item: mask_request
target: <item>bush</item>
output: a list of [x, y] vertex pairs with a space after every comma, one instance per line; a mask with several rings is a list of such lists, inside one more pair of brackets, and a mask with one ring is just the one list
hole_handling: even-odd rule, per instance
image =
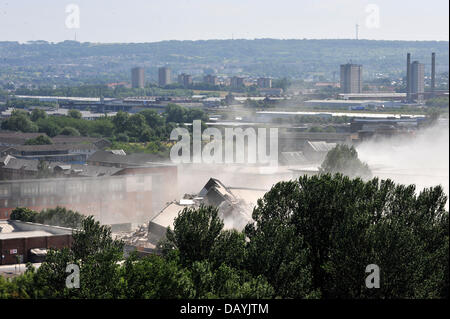
[[60, 134], [62, 135], [75, 136], [80, 136], [80, 132], [76, 129], [72, 127], [65, 127], [61, 130]]
[[12, 212], [10, 216], [11, 221], [12, 220], [19, 220], [25, 222], [34, 222], [35, 218], [38, 213], [28, 208], [22, 207], [16, 207]]
[[48, 209], [43, 210], [39, 213], [28, 208], [18, 207], [13, 210], [10, 216], [11, 220], [18, 220], [26, 222], [30, 222], [63, 227], [76, 228], [80, 227], [83, 220], [84, 216], [77, 212], [61, 207], [57, 206], [59, 207]]
[[339, 144], [327, 153], [326, 157], [319, 169], [319, 173], [341, 173], [348, 176], [353, 177], [357, 177], [370, 178], [372, 174], [367, 164], [362, 162], [359, 160], [357, 152], [353, 146], [350, 147], [343, 144]]
[[42, 135], [39, 136], [35, 138], [29, 139], [25, 142], [25, 145], [49, 145], [54, 143], [52, 141], [48, 136]]

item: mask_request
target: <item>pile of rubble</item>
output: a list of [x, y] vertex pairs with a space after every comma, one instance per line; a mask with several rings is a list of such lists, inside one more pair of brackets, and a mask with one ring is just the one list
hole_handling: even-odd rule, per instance
[[154, 248], [154, 245], [149, 242], [148, 241], [148, 223], [146, 223], [139, 225], [134, 231], [130, 232], [119, 232], [115, 234], [115, 238], [119, 240], [121, 240], [127, 245], [146, 248]]
[[252, 220], [251, 218], [254, 205], [234, 194], [235, 190], [230, 189], [217, 179], [211, 178], [197, 195], [191, 194], [185, 194], [181, 200], [168, 203], [164, 209], [147, 223], [141, 224], [132, 232], [122, 232], [116, 234], [116, 238], [124, 241], [126, 245], [144, 248], [154, 248], [161, 239], [165, 236], [166, 230], [169, 225], [173, 230], [173, 222], [178, 215], [180, 211], [187, 207], [192, 208], [197, 208], [201, 205], [210, 205], [218, 208], [219, 216], [224, 222], [224, 228], [242, 230], [248, 222]]
[[252, 219], [251, 217], [253, 206], [247, 203], [242, 200], [237, 200], [233, 202], [223, 201], [218, 207], [219, 216], [224, 222], [224, 229], [232, 229], [243, 230], [245, 226]]

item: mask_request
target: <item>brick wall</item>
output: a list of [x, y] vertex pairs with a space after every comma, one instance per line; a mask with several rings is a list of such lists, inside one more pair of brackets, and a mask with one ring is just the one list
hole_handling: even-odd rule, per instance
[[66, 235], [58, 235], [37, 237], [25, 238], [20, 238], [4, 239], [0, 240], [0, 250], [1, 254], [0, 259], [1, 259], [0, 264], [4, 265], [7, 264], [17, 264], [17, 256], [23, 256], [23, 263], [30, 261], [30, 249], [39, 248], [49, 248], [60, 249], [64, 247], [70, 247], [72, 243], [73, 239], [71, 233]]

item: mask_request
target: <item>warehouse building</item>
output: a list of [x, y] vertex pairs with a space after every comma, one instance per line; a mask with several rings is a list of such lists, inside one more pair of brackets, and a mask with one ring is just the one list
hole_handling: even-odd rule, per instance
[[101, 165], [95, 162], [90, 165], [55, 163], [49, 164], [48, 168], [49, 178], [35, 178], [39, 172], [39, 161], [27, 161], [9, 156], [0, 159], [0, 173], [6, 177], [16, 177], [22, 179], [0, 180], [0, 219], [7, 219], [15, 207], [27, 207], [37, 211], [58, 206], [62, 206], [85, 215], [92, 215], [101, 222], [106, 224], [127, 223], [131, 222], [139, 223], [152, 217], [177, 196], [177, 169], [176, 165], [146, 162], [136, 163], [127, 160], [128, 155], [118, 155], [122, 161], [118, 163], [114, 162], [114, 158], [109, 158], [108, 165]]
[[65, 247], [69, 247], [72, 243], [72, 229], [68, 228], [52, 226], [12, 220], [4, 221], [0, 221], [0, 265], [5, 265], [32, 262], [42, 262], [50, 248], [55, 249], [60, 249]]

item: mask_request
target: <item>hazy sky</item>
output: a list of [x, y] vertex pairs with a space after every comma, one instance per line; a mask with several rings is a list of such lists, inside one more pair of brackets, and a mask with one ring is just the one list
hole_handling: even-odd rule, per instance
[[[56, 42], [74, 39], [76, 33], [77, 41], [104, 42], [151, 42], [165, 40], [197, 40], [201, 39], [264, 38], [300, 39], [305, 38], [355, 38], [355, 24], [359, 24], [359, 37], [366, 39], [405, 40], [449, 40], [449, 0], [252, 0], [61, 0], [0, 0], [0, 41], [7, 40], [25, 42], [29, 40], [44, 40]], [[79, 20], [76, 11], [70, 4], [76, 4], [79, 9]]]

